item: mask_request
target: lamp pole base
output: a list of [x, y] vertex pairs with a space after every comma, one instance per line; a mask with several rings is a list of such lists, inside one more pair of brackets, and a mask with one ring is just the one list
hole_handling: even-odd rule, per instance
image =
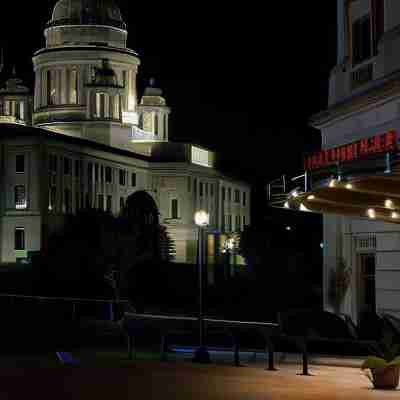
[[206, 347], [202, 346], [195, 352], [194, 357], [192, 361], [196, 363], [206, 364], [210, 364], [211, 363], [211, 359], [208, 351]]

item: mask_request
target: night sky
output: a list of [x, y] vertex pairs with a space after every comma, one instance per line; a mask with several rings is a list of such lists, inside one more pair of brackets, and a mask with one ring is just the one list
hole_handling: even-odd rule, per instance
[[[326, 107], [329, 72], [336, 62], [336, 1], [246, 2], [207, 1], [197, 2], [145, 2], [117, 0], [129, 31], [128, 46], [140, 54], [142, 63], [139, 76], [140, 92], [150, 77], [155, 77], [173, 111], [171, 123], [172, 139], [196, 142], [222, 152], [224, 169], [260, 187], [281, 174], [301, 172], [303, 152], [318, 148], [321, 139], [317, 131], [306, 125], [310, 115]], [[31, 58], [34, 50], [44, 47], [43, 28], [49, 19], [56, 0], [41, 0], [34, 3], [17, 1], [2, 7], [1, 39], [5, 43], [8, 72], [15, 62], [19, 75], [32, 87], [33, 77]]]

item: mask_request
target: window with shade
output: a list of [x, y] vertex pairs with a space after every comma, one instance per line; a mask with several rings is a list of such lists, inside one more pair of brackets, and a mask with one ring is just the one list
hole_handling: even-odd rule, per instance
[[26, 188], [24, 185], [18, 185], [14, 187], [15, 207], [18, 211], [19, 210], [27, 209], [27, 205]]

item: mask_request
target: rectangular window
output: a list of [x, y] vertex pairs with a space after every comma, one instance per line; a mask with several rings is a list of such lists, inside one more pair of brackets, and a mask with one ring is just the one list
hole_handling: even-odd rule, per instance
[[121, 116], [120, 113], [120, 96], [118, 95], [117, 94], [114, 98], [114, 119], [119, 120]]
[[228, 188], [228, 201], [231, 202], [232, 200], [232, 189], [230, 188]]
[[235, 190], [235, 203], [240, 203], [240, 192], [239, 190]]
[[15, 250], [25, 250], [25, 229], [23, 228], [18, 227], [16, 228], [15, 229]]
[[246, 225], [246, 216], [244, 216], [242, 217], [243, 223], [243, 231], [245, 229]]
[[205, 195], [208, 196], [209, 190], [209, 186], [207, 182], [205, 185]]
[[24, 120], [25, 118], [25, 104], [22, 100], [20, 103], [19, 101], [19, 108], [18, 117], [20, 120]]
[[136, 187], [137, 181], [136, 173], [132, 173], [131, 176], [131, 185], [132, 187]]
[[226, 191], [225, 187], [222, 187], [222, 201], [225, 201], [226, 199]]
[[353, 65], [356, 65], [372, 57], [372, 42], [371, 21], [371, 17], [369, 14], [357, 20], [353, 23], [352, 32], [352, 41], [353, 61]]
[[104, 211], [104, 195], [100, 194], [98, 196], [98, 209]]
[[123, 197], [121, 197], [120, 200], [120, 210], [122, 211], [124, 209], [125, 205], [125, 201]]
[[75, 160], [75, 171], [74, 171], [75, 173], [75, 177], [78, 178], [79, 178], [80, 174], [80, 164], [79, 160]]
[[88, 164], [88, 182], [91, 183], [92, 183], [93, 179], [93, 165], [90, 161]]
[[78, 212], [80, 208], [80, 199], [79, 192], [76, 192], [75, 197], [75, 212]]
[[191, 186], [192, 180], [191, 182], [191, 177], [188, 177], [188, 191], [190, 194], [191, 190]]
[[57, 71], [55, 70], [51, 70], [47, 71], [47, 104], [50, 105], [56, 105], [57, 103]]
[[54, 186], [50, 188], [49, 211], [56, 211], [56, 202], [57, 190]]
[[177, 219], [179, 218], [178, 211], [178, 199], [172, 199], [171, 202], [171, 218], [173, 219]]
[[23, 155], [16, 155], [16, 172], [17, 174], [21, 174], [25, 173], [25, 156]]
[[194, 194], [197, 195], [197, 180], [195, 177], [193, 184], [193, 186]]
[[107, 202], [106, 206], [107, 212], [112, 212], [112, 197], [113, 196], [109, 195], [107, 197]]
[[71, 193], [69, 189], [65, 189], [64, 192], [64, 197], [65, 213], [70, 214], [72, 210], [71, 207]]
[[242, 201], [243, 199], [243, 206], [246, 206], [247, 202], [247, 193], [245, 192], [243, 192]]
[[110, 104], [109, 95], [105, 93], [96, 93], [96, 117], [99, 118], [103, 118], [108, 119], [110, 116]]
[[121, 186], [125, 186], [126, 182], [126, 171], [121, 169], [119, 171], [119, 183]]
[[112, 183], [112, 168], [110, 167], [106, 167], [105, 172], [105, 179], [106, 183]]
[[201, 198], [203, 195], [203, 182], [200, 182], [199, 187], [199, 192], [200, 192], [199, 194]]
[[52, 154], [51, 154], [49, 158], [49, 168], [51, 172], [57, 172], [57, 156]]
[[240, 231], [241, 229], [241, 220], [240, 216], [236, 216], [235, 219], [235, 229], [236, 231]]
[[104, 181], [104, 169], [103, 164], [100, 169], [100, 179], [103, 184]]
[[96, 162], [95, 167], [95, 182], [98, 182], [99, 180], [99, 166]]
[[18, 210], [26, 209], [27, 208], [26, 189], [24, 185], [19, 185], [15, 186], [14, 195], [15, 193], [15, 208]]
[[210, 196], [213, 197], [214, 195], [214, 184], [210, 184]]
[[231, 233], [233, 229], [232, 222], [232, 215], [229, 215], [228, 218], [228, 228]]
[[77, 104], [78, 100], [77, 96], [78, 90], [78, 79], [77, 70], [73, 69], [74, 70], [68, 70], [67, 72], [68, 86], [68, 103], [71, 104]]
[[72, 164], [70, 159], [65, 157], [64, 160], [64, 175], [71, 175], [71, 164]]

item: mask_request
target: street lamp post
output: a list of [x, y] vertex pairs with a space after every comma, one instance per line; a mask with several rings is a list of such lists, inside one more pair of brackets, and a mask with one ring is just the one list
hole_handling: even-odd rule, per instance
[[195, 354], [193, 361], [201, 363], [210, 363], [210, 357], [206, 347], [204, 344], [204, 325], [203, 302], [203, 288], [204, 278], [203, 274], [204, 264], [204, 230], [209, 224], [209, 214], [205, 211], [202, 210], [195, 213], [195, 222], [198, 227], [198, 267], [199, 289], [199, 347]]

